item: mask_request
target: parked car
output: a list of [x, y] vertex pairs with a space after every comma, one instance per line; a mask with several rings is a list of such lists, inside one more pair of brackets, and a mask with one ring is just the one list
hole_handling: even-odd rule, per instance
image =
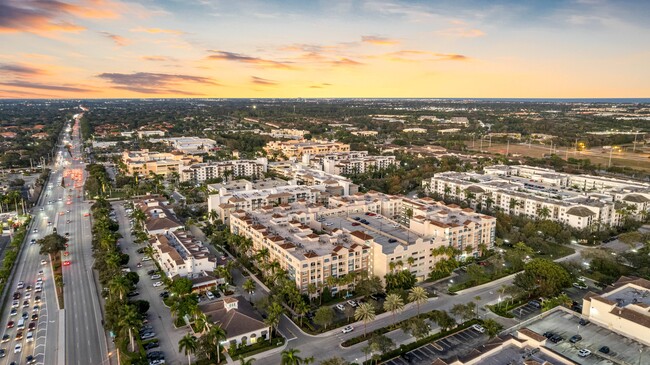
[[340, 304], [338, 304], [337, 303], [336, 308], [341, 311], [345, 311], [345, 309], [344, 305]]
[[578, 353], [579, 356], [582, 357], [586, 357], [590, 355], [591, 353], [591, 351], [587, 349], [581, 349]]
[[583, 282], [578, 281], [580, 282], [575, 282], [571, 285], [574, 285], [572, 286], [578, 289], [584, 290], [588, 289], [588, 286]]
[[577, 334], [573, 336], [568, 340], [572, 343], [576, 343], [582, 340], [582, 336]]
[[350, 306], [354, 308], [358, 307], [358, 303], [354, 300], [348, 300], [347, 302]]
[[558, 335], [553, 335], [550, 339], [550, 341], [556, 344], [564, 340], [564, 338], [562, 336]]
[[486, 331], [485, 328], [478, 324], [474, 324], [473, 326], [472, 324], [472, 328], [480, 333], [484, 333]]
[[164, 282], [158, 281], [153, 283], [153, 287], [160, 287], [164, 284], [162, 283]]
[[536, 300], [530, 300], [528, 304], [536, 308], [540, 308], [542, 307], [540, 302]]
[[347, 326], [342, 329], [342, 333], [348, 333], [353, 331], [355, 329], [351, 326]]
[[161, 278], [161, 275], [159, 274], [155, 274], [151, 276], [150, 279], [152, 280], [156, 280]]

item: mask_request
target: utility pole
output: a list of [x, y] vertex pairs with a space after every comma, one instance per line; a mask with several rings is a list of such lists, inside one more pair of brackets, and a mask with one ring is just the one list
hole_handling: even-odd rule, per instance
[[633, 152], [635, 152], [636, 148], [637, 138], [638, 132], [639, 131], [635, 132], [635, 138], [633, 144]]
[[507, 144], [506, 157], [508, 157], [509, 153], [509, 139], [507, 139]]
[[609, 157], [608, 168], [611, 167], [612, 155], [614, 147], [615, 146], [611, 146], [610, 151]]

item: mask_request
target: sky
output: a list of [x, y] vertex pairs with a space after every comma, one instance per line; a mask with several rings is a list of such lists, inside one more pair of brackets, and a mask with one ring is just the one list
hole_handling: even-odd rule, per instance
[[408, 97], [561, 98], [650, 98], [650, 1], [642, 0], [502, 0], [452, 0], [448, 1], [352, 0], [253, 1], [245, 0], [0, 0], [0, 98], [229, 98]]

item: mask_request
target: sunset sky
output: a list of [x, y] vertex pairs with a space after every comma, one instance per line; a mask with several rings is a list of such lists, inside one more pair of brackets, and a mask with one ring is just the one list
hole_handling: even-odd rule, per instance
[[603, 0], [547, 1], [473, 1], [321, 0], [317, 1], [177, 0], [118, 1], [114, 0], [0, 0], [0, 98], [259, 97], [650, 97], [650, 1]]

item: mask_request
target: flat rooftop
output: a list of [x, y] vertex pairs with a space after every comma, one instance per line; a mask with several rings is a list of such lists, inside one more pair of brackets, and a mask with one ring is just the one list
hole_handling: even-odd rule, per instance
[[617, 302], [619, 307], [624, 307], [630, 304], [640, 304], [642, 303], [650, 306], [650, 290], [641, 290], [631, 287], [624, 287], [620, 290], [607, 293], [600, 296]]
[[[544, 318], [538, 318], [525, 325], [528, 329], [540, 334], [550, 331], [561, 336], [565, 339], [557, 344], [547, 341], [545, 346], [555, 352], [579, 364], [592, 365], [619, 364], [623, 365], [632, 364], [650, 364], [650, 348], [645, 345], [592, 323], [583, 326], [579, 325], [580, 316], [576, 313], [572, 313], [562, 310], [554, 310]], [[576, 334], [582, 335], [583, 339], [575, 344], [570, 344], [569, 339]], [[581, 349], [587, 349], [592, 352], [588, 357], [579, 357], [577, 352]], [[606, 355], [597, 351], [603, 346], [610, 347], [610, 353]]]
[[546, 361], [552, 364], [556, 364], [556, 360], [552, 357], [539, 351], [538, 349], [530, 348], [522, 348], [512, 345], [508, 345], [491, 356], [481, 359], [480, 365], [526, 365], [526, 361], [536, 361], [543, 365]]

